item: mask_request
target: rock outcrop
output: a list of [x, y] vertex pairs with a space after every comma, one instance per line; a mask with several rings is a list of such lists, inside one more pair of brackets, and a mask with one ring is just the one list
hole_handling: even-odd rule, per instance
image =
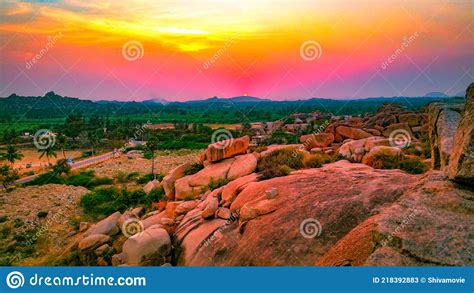
[[464, 107], [464, 104], [453, 104], [431, 103], [428, 108], [429, 138], [431, 151], [432, 169], [438, 169], [446, 171], [449, 163], [449, 158], [454, 148], [454, 135], [461, 119], [461, 113]]
[[[416, 177], [394, 170], [375, 170], [365, 165], [350, 163], [346, 161], [340, 161], [320, 168], [297, 171], [288, 176], [275, 178], [250, 184], [239, 193], [230, 208], [233, 213], [244, 212], [245, 220], [221, 221], [205, 224], [190, 220], [194, 227], [189, 233], [192, 239], [188, 239], [186, 233], [182, 233], [180, 245], [185, 252], [180, 255], [178, 263], [184, 265], [313, 265], [318, 256], [322, 255], [339, 239], [382, 207], [392, 203], [408, 188], [407, 184], [415, 181]], [[309, 218], [314, 218], [320, 221], [323, 231], [320, 237], [309, 240], [301, 235], [299, 229], [301, 222]], [[268, 199], [265, 191], [274, 187], [278, 191], [274, 198]], [[185, 224], [183, 219], [178, 230], [185, 230]]]
[[321, 257], [316, 260], [315, 264], [325, 266], [354, 265], [404, 266], [411, 265], [440, 265], [463, 266], [474, 264], [474, 258], [471, 251], [474, 244], [472, 237], [472, 228], [474, 224], [473, 204], [474, 195], [472, 191], [458, 189], [454, 184], [448, 181], [445, 175], [439, 171], [431, 171], [402, 195], [398, 201], [360, 224], [341, 239]]
[[237, 155], [246, 153], [249, 145], [250, 140], [248, 136], [244, 136], [239, 138], [234, 139], [234, 138], [222, 141], [209, 145], [207, 149], [201, 156], [201, 161], [215, 162], [224, 159], [236, 156]]
[[469, 86], [466, 92], [466, 105], [460, 122], [454, 138], [455, 144], [451, 156], [448, 169], [449, 178], [456, 181], [467, 184], [474, 185], [474, 130], [473, 132], [474, 124], [474, 83]]

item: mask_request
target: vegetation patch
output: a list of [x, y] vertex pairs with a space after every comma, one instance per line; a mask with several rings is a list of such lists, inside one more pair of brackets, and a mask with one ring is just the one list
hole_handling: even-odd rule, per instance
[[202, 163], [194, 162], [196, 163], [192, 163], [184, 172], [185, 175], [192, 175], [198, 172], [203, 169], [204, 169], [204, 165]]
[[81, 197], [80, 204], [83, 208], [85, 214], [94, 217], [107, 216], [117, 211], [124, 212], [127, 208], [140, 206], [149, 207], [157, 196], [156, 194], [150, 196], [141, 190], [130, 191], [125, 188], [119, 189], [115, 187], [100, 187], [102, 188], [97, 188]]

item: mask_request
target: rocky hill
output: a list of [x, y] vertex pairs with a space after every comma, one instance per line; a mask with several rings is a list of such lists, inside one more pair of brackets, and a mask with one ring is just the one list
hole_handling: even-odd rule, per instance
[[431, 104], [425, 111], [413, 112], [394, 105], [384, 105], [377, 113], [363, 117], [334, 117], [329, 125], [320, 132], [301, 137], [301, 145], [275, 145], [258, 149], [249, 148], [249, 137], [234, 138], [209, 145], [197, 162], [183, 164], [172, 170], [160, 181], [151, 181], [144, 188], [147, 193], [162, 188], [166, 199], [153, 205], [156, 210], [148, 211], [140, 207], [131, 208], [123, 213], [117, 212], [92, 225], [81, 223], [79, 233], [70, 238], [68, 247], [59, 258], [65, 259], [76, 254], [81, 265], [171, 265], [200, 266], [229, 265], [235, 266], [300, 265], [346, 266], [351, 265], [474, 265], [474, 217], [473, 164], [474, 156], [473, 127], [474, 83], [467, 90], [466, 105]]

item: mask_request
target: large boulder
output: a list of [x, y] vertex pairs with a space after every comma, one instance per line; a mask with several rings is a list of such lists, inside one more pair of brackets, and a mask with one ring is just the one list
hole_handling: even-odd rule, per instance
[[373, 135], [369, 133], [357, 128], [345, 126], [340, 126], [336, 128], [336, 133], [345, 138], [353, 139], [357, 140], [367, 138], [372, 136]]
[[425, 175], [407, 191], [403, 194], [397, 202], [364, 221], [342, 238], [321, 257], [315, 261], [315, 265], [328, 266], [353, 265], [380, 266], [470, 266], [474, 265], [474, 259], [472, 255], [473, 240], [471, 231], [474, 224], [473, 204], [474, 192], [464, 189], [457, 189], [455, 184], [448, 181], [443, 173], [438, 171], [431, 171]]
[[154, 225], [142, 232], [134, 235], [126, 240], [123, 246], [124, 262], [129, 265], [160, 265], [166, 262], [165, 257], [171, 253], [171, 240], [166, 230], [165, 230], [159, 225]]
[[453, 151], [454, 147], [454, 135], [461, 119], [461, 113], [464, 108], [464, 104], [451, 104], [433, 103], [429, 105], [428, 110], [429, 138], [431, 150], [432, 168], [447, 171], [450, 155]]
[[93, 225], [84, 233], [84, 237], [85, 237], [96, 234], [110, 235], [111, 236], [116, 234], [120, 232], [120, 230], [118, 224], [119, 218], [121, 217], [121, 213], [119, 212], [115, 212], [115, 213]]
[[[395, 201], [408, 189], [410, 184], [416, 181], [416, 177], [404, 173], [398, 170], [377, 170], [362, 164], [352, 164], [346, 161], [338, 161], [319, 168], [295, 171], [290, 175], [252, 183], [242, 190], [230, 207], [233, 213], [244, 212], [245, 220], [221, 222], [217, 219], [202, 222], [189, 230], [187, 236], [182, 236], [182, 245], [186, 246], [178, 258], [178, 265], [311, 265], [342, 237], [377, 211]], [[322, 226], [321, 236], [308, 239], [301, 234], [300, 225], [305, 221], [311, 221], [317, 219]], [[278, 191], [275, 197], [268, 199], [265, 191], [274, 187]]]
[[208, 186], [211, 181], [217, 182], [226, 179], [228, 173], [231, 166], [234, 162], [235, 158], [230, 158], [210, 165], [201, 170], [188, 178], [188, 182], [189, 186], [193, 187], [197, 187]]
[[223, 141], [217, 142], [213, 144], [210, 144], [205, 152], [201, 154], [201, 161], [204, 162], [204, 161], [215, 162], [224, 159], [233, 157], [240, 154], [244, 154], [247, 152], [250, 140], [248, 136], [244, 136], [239, 138], [234, 139], [230, 139]]
[[474, 184], [474, 135], [473, 131], [474, 125], [474, 83], [469, 86], [466, 92], [466, 105], [460, 122], [454, 138], [454, 148], [449, 162], [448, 173], [450, 179], [463, 183], [470, 184]]
[[160, 189], [162, 187], [160, 182], [159, 181], [155, 179], [147, 183], [143, 188], [143, 189], [146, 194], [150, 194], [153, 190], [158, 189]]
[[248, 154], [246, 155], [242, 155], [235, 158], [235, 160], [230, 167], [230, 168], [227, 175], [227, 179], [232, 180], [245, 176], [254, 172], [257, 166], [257, 159], [255, 155], [253, 154]]
[[170, 200], [174, 200], [175, 194], [175, 181], [185, 176], [185, 172], [191, 165], [192, 164], [188, 162], [181, 165], [175, 168], [168, 173], [163, 179], [161, 183], [165, 193], [166, 197]]
[[335, 139], [334, 134], [332, 133], [318, 133], [316, 134], [312, 134], [304, 135], [300, 137], [300, 142], [304, 145], [307, 150], [310, 150], [314, 148], [322, 148], [327, 147], [333, 143]]
[[229, 206], [241, 190], [243, 190], [246, 186], [252, 182], [258, 181], [257, 180], [258, 176], [256, 173], [252, 173], [252, 174], [242, 177], [232, 181], [223, 187], [221, 197], [221, 202], [223, 206]]
[[78, 247], [80, 251], [91, 250], [93, 250], [106, 243], [108, 243], [111, 241], [111, 237], [106, 235], [100, 234], [94, 234], [84, 238], [79, 242]]
[[191, 186], [189, 183], [193, 175], [189, 175], [179, 179], [175, 182], [175, 200], [189, 200], [194, 199], [197, 197], [207, 189], [207, 185], [205, 186]]
[[404, 122], [402, 123], [398, 123], [392, 124], [386, 127], [387, 128], [383, 131], [383, 135], [388, 138], [396, 138], [397, 135], [403, 135], [406, 141], [410, 143], [413, 138], [413, 134], [411, 129], [408, 123]]
[[377, 166], [372, 166], [373, 162], [374, 158], [378, 156], [383, 155], [389, 159], [395, 161], [401, 159], [403, 155], [402, 151], [399, 148], [387, 146], [377, 146], [372, 148], [369, 152], [365, 154], [362, 160], [362, 163], [370, 165], [375, 168]]

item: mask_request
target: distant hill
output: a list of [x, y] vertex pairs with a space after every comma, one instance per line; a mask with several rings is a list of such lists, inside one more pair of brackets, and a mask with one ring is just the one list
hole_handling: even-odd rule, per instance
[[441, 98], [439, 97], [444, 98], [449, 96], [444, 93], [440, 92], [430, 92], [428, 93], [423, 97]]
[[248, 96], [236, 96], [238, 97], [226, 98], [222, 98], [214, 97], [202, 100], [192, 100], [183, 102], [181, 103], [188, 104], [193, 104], [214, 103], [221, 103], [225, 104], [238, 103], [246, 103], [267, 102], [278, 102], [267, 99], [264, 99], [256, 97]]
[[165, 122], [177, 122], [182, 121], [206, 123], [235, 123], [245, 121], [269, 121], [279, 119], [289, 114], [297, 112], [309, 112], [318, 110], [339, 115], [360, 115], [376, 111], [383, 103], [397, 103], [409, 109], [418, 109], [434, 101], [441, 101], [448, 102], [455, 99], [448, 97], [439, 97], [439, 93], [432, 97], [377, 97], [353, 100], [341, 100], [318, 98], [313, 98], [305, 100], [277, 101], [248, 96], [240, 96], [229, 98], [214, 97], [207, 99], [182, 102], [170, 102], [164, 99], [152, 99], [141, 102], [131, 101], [110, 101], [106, 100], [94, 101], [62, 96], [50, 91], [43, 96], [25, 97], [14, 94], [0, 99], [0, 122], [18, 121], [25, 119], [40, 119], [63, 118], [73, 114], [77, 114], [85, 116], [107, 116], [120, 118], [127, 117], [153, 117], [154, 121]]
[[165, 99], [159, 98], [153, 98], [155, 99], [144, 100], [143, 103], [148, 104], [158, 104], [165, 105], [170, 103], [171, 102]]

